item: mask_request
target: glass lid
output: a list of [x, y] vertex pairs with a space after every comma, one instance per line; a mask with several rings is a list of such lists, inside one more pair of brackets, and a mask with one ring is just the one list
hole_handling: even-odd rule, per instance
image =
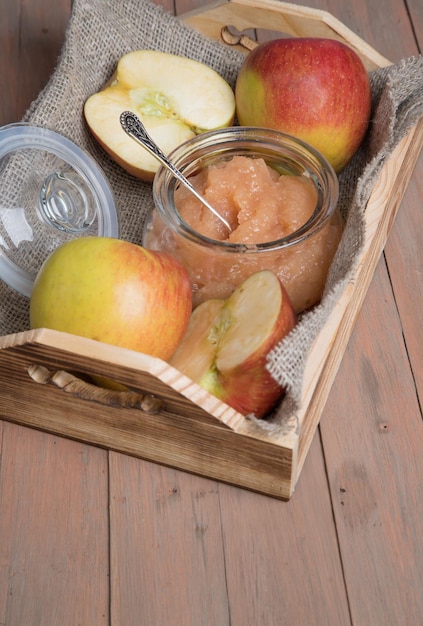
[[49, 129], [18, 122], [0, 128], [0, 279], [25, 296], [30, 297], [34, 280], [43, 262], [52, 251], [63, 243], [77, 236], [100, 236], [119, 237], [117, 212], [111, 188], [101, 168], [88, 154], [67, 138]]

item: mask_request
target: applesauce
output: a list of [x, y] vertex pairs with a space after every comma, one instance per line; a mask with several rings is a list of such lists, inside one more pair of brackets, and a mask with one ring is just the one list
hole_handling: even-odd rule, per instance
[[209, 298], [227, 298], [246, 277], [261, 269], [271, 269], [280, 277], [298, 314], [320, 301], [328, 272], [343, 230], [342, 220], [336, 206], [338, 189], [336, 175], [320, 154], [294, 138], [275, 131], [237, 127], [205, 134], [189, 141], [174, 152], [172, 159], [197, 189], [231, 225], [231, 232], [185, 188], [179, 185], [167, 171], [159, 170], [153, 186], [156, 207], [144, 234], [144, 245], [148, 248], [167, 251], [179, 259], [188, 271], [192, 285], [194, 306]]

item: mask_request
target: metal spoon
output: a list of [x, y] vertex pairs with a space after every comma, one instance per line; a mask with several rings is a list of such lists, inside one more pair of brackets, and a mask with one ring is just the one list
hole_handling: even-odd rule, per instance
[[150, 152], [150, 154], [170, 170], [173, 175], [189, 190], [194, 194], [196, 198], [218, 218], [225, 226], [229, 232], [232, 232], [231, 226], [217, 211], [214, 207], [207, 202], [197, 191], [194, 187], [176, 167], [151, 138], [139, 118], [133, 113], [129, 111], [125, 111], [120, 116], [120, 122], [123, 128], [128, 135], [139, 143]]

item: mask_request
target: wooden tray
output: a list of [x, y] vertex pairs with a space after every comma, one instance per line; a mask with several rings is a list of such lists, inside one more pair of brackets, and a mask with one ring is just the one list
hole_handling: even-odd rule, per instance
[[[163, 361], [138, 353], [67, 334], [43, 329], [0, 337], [0, 415], [3, 419], [125, 453], [246, 488], [281, 499], [289, 499], [293, 493], [332, 384], [355, 322], [423, 143], [423, 123], [419, 123], [402, 141], [384, 167], [371, 196], [366, 212], [366, 240], [353, 281], [347, 287], [313, 346], [306, 365], [301, 408], [278, 437], [266, 435], [250, 421], [200, 388]], [[328, 13], [270, 0], [260, 0], [260, 8], [251, 0], [234, 0], [182, 16], [185, 21], [207, 35], [219, 39], [223, 25], [233, 25], [239, 30], [262, 28], [302, 36], [325, 36], [345, 41], [358, 52], [369, 71], [390, 63]], [[99, 374], [121, 381], [135, 391], [126, 393], [102, 390], [84, 381], [84, 375]]]

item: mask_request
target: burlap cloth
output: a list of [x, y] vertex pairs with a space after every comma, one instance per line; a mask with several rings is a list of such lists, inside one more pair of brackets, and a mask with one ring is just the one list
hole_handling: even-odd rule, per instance
[[[83, 119], [83, 105], [88, 96], [99, 89], [112, 74], [118, 60], [123, 54], [135, 49], [150, 48], [187, 56], [206, 63], [218, 72], [234, 87], [238, 70], [244, 58], [243, 54], [221, 43], [207, 39], [162, 9], [144, 0], [75, 0], [62, 51], [56, 68], [47, 85], [27, 111], [24, 121], [50, 128], [66, 136], [90, 153], [102, 167], [113, 189], [120, 222], [120, 237], [140, 244], [144, 220], [153, 207], [151, 186], [134, 179], [113, 163], [92, 138]], [[270, 372], [288, 389], [285, 399], [264, 428], [279, 430], [290, 416], [294, 416], [300, 397], [304, 364], [313, 341], [352, 274], [364, 238], [363, 212], [380, 169], [398, 142], [423, 114], [423, 57], [407, 58], [392, 67], [372, 72], [373, 108], [371, 128], [361, 150], [340, 177], [340, 206], [346, 222], [345, 231], [330, 273], [322, 302], [311, 311], [304, 314], [293, 332], [269, 357]], [[29, 301], [0, 281], [0, 336], [28, 329]], [[13, 176], [6, 177], [1, 182], [0, 195], [5, 194], [15, 183]]]

